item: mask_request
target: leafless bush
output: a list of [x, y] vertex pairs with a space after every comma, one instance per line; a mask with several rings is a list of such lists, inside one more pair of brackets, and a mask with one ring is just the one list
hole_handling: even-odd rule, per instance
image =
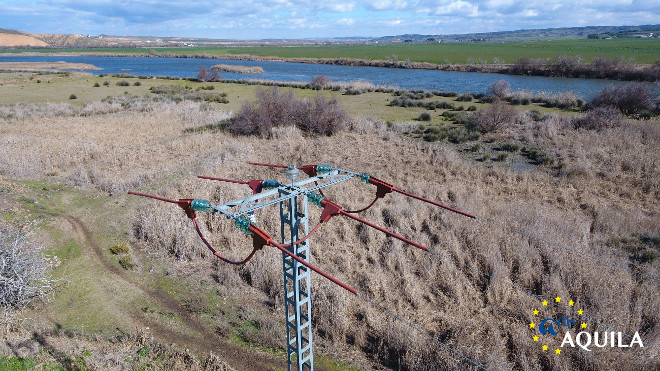
[[336, 85], [337, 88], [346, 90], [347, 92], [350, 91], [355, 93], [353, 94], [361, 93], [369, 91], [373, 91], [377, 89], [376, 85], [366, 80], [358, 79], [359, 80], [354, 80], [347, 82], [341, 82], [333, 85], [333, 89]]
[[580, 116], [573, 119], [573, 125], [575, 129], [598, 130], [619, 126], [622, 124], [623, 116], [619, 110], [610, 106], [605, 106], [601, 107], [598, 107], [592, 110], [586, 112]]
[[324, 95], [317, 95], [313, 101], [308, 101], [309, 111], [308, 118], [300, 124], [301, 128], [310, 132], [329, 136], [344, 129], [348, 120], [348, 116], [345, 111], [341, 108], [339, 103], [336, 98], [328, 98]]
[[498, 99], [496, 99], [489, 107], [481, 109], [470, 116], [468, 126], [470, 129], [479, 131], [484, 133], [497, 131], [514, 124], [517, 116], [517, 112], [515, 108]]
[[497, 80], [490, 85], [487, 90], [487, 95], [503, 98], [510, 94], [510, 83], [505, 80]]
[[330, 79], [327, 76], [323, 75], [316, 75], [318, 76], [314, 76], [314, 77], [310, 83], [310, 85], [313, 89], [320, 90], [321, 90], [329, 86], [331, 83]]
[[591, 63], [585, 63], [581, 57], [577, 56], [567, 56], [563, 55], [552, 59], [534, 59], [526, 57], [518, 59], [510, 69], [509, 72], [513, 74], [526, 75], [584, 78], [592, 78], [611, 79], [629, 81], [657, 81], [660, 77], [660, 65], [656, 64], [645, 66], [630, 62], [624, 61], [620, 56], [612, 59], [605, 57], [594, 57]]
[[579, 56], [574, 56], [560, 55], [555, 58], [554, 63], [551, 64], [552, 76], [571, 76], [574, 72], [579, 70], [583, 63], [583, 59]]
[[57, 259], [44, 256], [43, 247], [33, 246], [26, 234], [16, 232], [0, 227], [0, 310], [4, 315], [6, 321], [14, 312], [22, 309], [37, 299], [48, 300], [52, 294], [55, 284], [61, 279], [53, 279], [50, 275], [53, 266], [57, 264]]
[[298, 100], [292, 90], [284, 91], [275, 87], [267, 89], [260, 88], [256, 90], [256, 103], [244, 103], [240, 111], [230, 122], [230, 130], [238, 134], [249, 135], [253, 134], [267, 138], [272, 137], [273, 127], [295, 126], [307, 132], [324, 135], [331, 135], [344, 128], [348, 118], [336, 99], [329, 99], [322, 95], [318, 95], [314, 99]]
[[635, 114], [656, 109], [658, 102], [658, 97], [651, 89], [647, 83], [635, 82], [622, 85], [610, 86], [603, 89], [591, 100], [590, 105], [594, 107], [610, 106], [615, 107], [625, 114]]
[[200, 66], [198, 73], [196, 77], [197, 81], [204, 82], [209, 82], [218, 81], [222, 80], [222, 78], [216, 69], [212, 69], [210, 73], [205, 66]]
[[565, 92], [560, 92], [554, 95], [546, 104], [547, 106], [560, 108], [563, 109], [569, 109], [577, 107], [581, 105], [581, 101], [577, 99], [576, 95], [571, 91]]

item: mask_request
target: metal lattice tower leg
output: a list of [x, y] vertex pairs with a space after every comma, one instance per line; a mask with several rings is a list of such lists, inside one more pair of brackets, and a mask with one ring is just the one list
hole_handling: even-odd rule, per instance
[[[287, 343], [288, 370], [313, 370], [313, 357], [311, 315], [311, 297], [310, 270], [306, 267], [288, 255], [283, 253], [283, 266]], [[309, 234], [307, 199], [307, 194], [302, 195], [280, 202], [281, 229], [282, 243], [284, 244], [299, 240], [299, 230], [304, 231], [304, 235]], [[289, 247], [289, 251], [308, 262], [309, 262], [309, 240], [300, 244]], [[280, 187], [280, 196], [288, 195], [289, 191]], [[302, 198], [302, 213], [298, 209], [298, 198]]]

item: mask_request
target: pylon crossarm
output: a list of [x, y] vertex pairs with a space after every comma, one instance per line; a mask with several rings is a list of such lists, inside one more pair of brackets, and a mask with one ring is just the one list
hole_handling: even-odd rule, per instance
[[[308, 194], [329, 186], [348, 180], [356, 176], [353, 174], [342, 174], [336, 170], [332, 171], [289, 184], [279, 184], [278, 188], [267, 190], [263, 190], [259, 193], [226, 203], [222, 205], [213, 206], [212, 209], [216, 212], [222, 213], [229, 218], [234, 219], [262, 208], [280, 203], [304, 194]], [[288, 191], [286, 195], [279, 195], [279, 187], [287, 188]], [[320, 184], [307, 188], [306, 186], [316, 182]], [[237, 212], [234, 208], [238, 208]]]
[[289, 256], [301, 264], [341, 287], [355, 295], [359, 295], [357, 290], [333, 277], [327, 273], [292, 253], [284, 247], [284, 246], [273, 241], [271, 241], [271, 245], [277, 248], [281, 251]]
[[387, 183], [368, 174], [365, 173], [360, 175], [361, 180], [365, 182], [377, 186], [377, 194], [376, 199], [384, 197], [387, 193], [396, 192], [404, 195], [433, 205], [461, 215], [476, 219], [476, 216], [466, 212], [457, 209], [423, 197], [404, 191], [393, 186]]
[[[476, 219], [475, 215], [465, 212], [426, 198], [399, 189], [390, 184], [389, 184], [366, 173], [361, 174], [343, 169], [333, 168], [329, 165], [306, 165], [298, 168], [299, 169], [311, 176], [329, 169], [335, 170], [341, 173], [349, 174], [357, 177], [358, 176], [366, 183], [376, 186], [376, 197], [372, 203], [363, 209], [353, 211], [345, 210], [348, 213], [357, 213], [362, 212], [372, 207], [379, 198], [383, 198], [387, 193], [396, 192], [404, 195], [433, 205], [461, 215]], [[250, 163], [254, 165], [265, 166], [279, 168], [286, 168], [286, 166], [282, 165], [258, 163]]]
[[255, 180], [245, 181], [237, 180], [222, 178], [206, 176], [198, 175], [197, 178], [203, 179], [219, 181], [231, 183], [242, 184], [248, 185], [252, 190], [253, 194], [257, 194], [263, 190], [265, 180], [253, 179]]
[[388, 235], [425, 251], [428, 251], [427, 247], [395, 233], [374, 224], [368, 221], [353, 215], [347, 212], [340, 206], [335, 203], [330, 201], [326, 198], [315, 195], [310, 195], [309, 197], [312, 203], [323, 208], [320, 218], [322, 222], [327, 222], [334, 216], [339, 215], [343, 215], [366, 225], [382, 232]]
[[130, 191], [129, 194], [155, 199], [170, 203], [174, 203], [183, 209], [191, 221], [199, 237], [209, 250], [218, 258], [227, 263], [235, 265], [241, 265], [246, 263], [252, 259], [258, 250], [262, 248], [264, 244], [255, 243], [252, 252], [247, 257], [240, 261], [236, 261], [226, 258], [218, 253], [217, 251], [204, 236], [196, 220], [196, 211], [209, 211], [211, 206], [209, 202], [205, 200], [195, 199], [183, 199], [175, 200], [153, 195]]

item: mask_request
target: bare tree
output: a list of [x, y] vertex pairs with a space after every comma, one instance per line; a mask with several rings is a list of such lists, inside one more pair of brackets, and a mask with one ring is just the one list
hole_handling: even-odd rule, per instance
[[321, 90], [328, 86], [331, 82], [329, 78], [327, 76], [323, 75], [317, 75], [311, 80], [310, 85], [313, 89], [320, 90]]
[[205, 82], [210, 81], [211, 75], [205, 66], [200, 66], [196, 79], [201, 82]]
[[487, 90], [487, 94], [493, 96], [501, 98], [507, 97], [510, 93], [510, 84], [505, 80], [497, 80], [492, 83]]
[[0, 311], [3, 315], [4, 321], [8, 323], [14, 313], [24, 308], [36, 299], [46, 300], [50, 299], [55, 284], [64, 279], [54, 279], [50, 276], [51, 270], [58, 260], [47, 257], [43, 252], [43, 247], [35, 246], [30, 242], [27, 234], [23, 234], [0, 227]]

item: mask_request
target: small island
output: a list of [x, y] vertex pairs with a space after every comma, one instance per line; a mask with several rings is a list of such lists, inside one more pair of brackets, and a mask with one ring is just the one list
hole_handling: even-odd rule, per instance
[[51, 71], [74, 70], [100, 70], [100, 68], [91, 64], [83, 63], [76, 63], [60, 61], [54, 62], [0, 62], [0, 70], [7, 71], [17, 71], [21, 72], [32, 71]]
[[248, 66], [236, 65], [218, 64], [211, 67], [212, 70], [216, 71], [236, 73], [249, 74], [260, 74], [264, 72], [263, 68], [259, 66]]

